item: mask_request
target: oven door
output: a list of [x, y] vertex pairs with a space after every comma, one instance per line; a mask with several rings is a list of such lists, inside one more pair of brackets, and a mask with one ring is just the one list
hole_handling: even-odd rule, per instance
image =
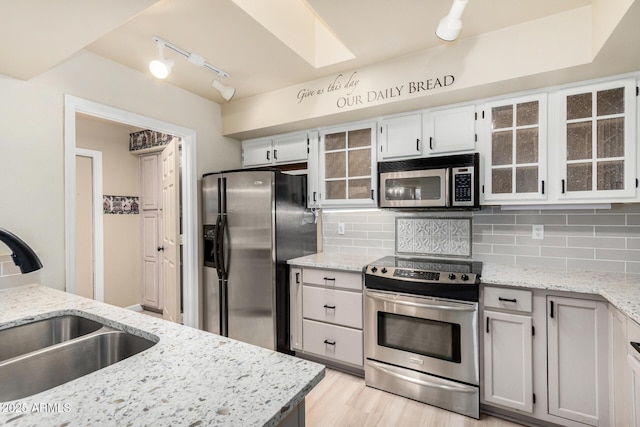
[[449, 169], [434, 169], [410, 171], [390, 172], [386, 172], [380, 173], [379, 179], [380, 190], [379, 188], [380, 207], [445, 207], [449, 205], [449, 182], [450, 176]]
[[365, 290], [365, 358], [475, 385], [479, 385], [478, 314], [478, 303], [425, 297], [387, 292]]

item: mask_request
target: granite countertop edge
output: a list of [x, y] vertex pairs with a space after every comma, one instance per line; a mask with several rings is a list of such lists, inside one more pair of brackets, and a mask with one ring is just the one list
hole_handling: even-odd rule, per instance
[[287, 416], [324, 377], [325, 370], [323, 365], [272, 351], [200, 330], [172, 323], [158, 318], [84, 298], [47, 287], [33, 284], [0, 290], [0, 329], [64, 314], [79, 315], [154, 341], [156, 345], [136, 355], [55, 388], [24, 398], [1, 403], [8, 410], [0, 412], [0, 424], [12, 426], [139, 425], [170, 425], [275, 426]]
[[[632, 273], [621, 273], [581, 270], [505, 265], [487, 262], [483, 262], [482, 279], [483, 285], [493, 285], [517, 288], [521, 288], [589, 294], [601, 296], [623, 313], [640, 324], [640, 274]], [[349, 271], [362, 271], [365, 266], [381, 256], [357, 255], [327, 252], [322, 252], [288, 261], [290, 265], [305, 267], [325, 268]]]

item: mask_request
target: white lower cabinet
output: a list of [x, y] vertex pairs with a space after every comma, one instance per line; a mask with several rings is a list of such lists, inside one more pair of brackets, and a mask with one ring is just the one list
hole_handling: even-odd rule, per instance
[[296, 351], [301, 351], [303, 347], [302, 318], [303, 318], [302, 313], [303, 306], [302, 301], [302, 269], [296, 267], [290, 268], [290, 349]]
[[[611, 426], [614, 418], [609, 409], [610, 377], [609, 357], [610, 335], [608, 303], [595, 299], [584, 298], [580, 295], [550, 291], [493, 287], [485, 286], [483, 293], [483, 328], [482, 395], [481, 402], [488, 412], [506, 413], [530, 423], [534, 420], [566, 426]], [[640, 392], [640, 353], [638, 353], [638, 388]], [[622, 419], [617, 425], [625, 425]], [[618, 336], [617, 341], [625, 339]]]
[[304, 267], [291, 267], [290, 310], [291, 349], [300, 355], [307, 355], [358, 370], [363, 370], [363, 317], [362, 276], [360, 272], [343, 271]]
[[628, 405], [629, 407], [628, 411], [629, 421], [628, 425], [635, 427], [640, 427], [640, 350], [633, 346], [632, 343], [640, 343], [640, 326], [632, 320], [628, 318], [627, 323], [627, 330], [628, 334], [625, 347], [627, 350], [627, 375], [630, 383], [627, 390], [629, 397]]
[[608, 397], [607, 312], [607, 304], [603, 302], [560, 297], [547, 297], [548, 307], [547, 315], [548, 341], [547, 349], [548, 359], [548, 378], [549, 414], [595, 426], [608, 422]]
[[527, 316], [489, 311], [485, 311], [484, 358], [484, 399], [488, 402], [495, 403], [506, 407], [531, 413], [533, 409], [532, 347], [532, 316]]
[[629, 391], [631, 386], [629, 368], [627, 364], [627, 321], [626, 316], [612, 306], [609, 306], [608, 310], [609, 324], [609, 340], [608, 344], [609, 352], [610, 404], [610, 427], [622, 427], [630, 425], [629, 407], [630, 397]]

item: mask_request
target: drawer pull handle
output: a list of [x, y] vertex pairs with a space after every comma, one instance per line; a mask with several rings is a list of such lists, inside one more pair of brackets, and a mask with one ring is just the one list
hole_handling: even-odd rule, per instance
[[517, 299], [513, 298], [513, 299], [498, 297], [499, 301], [506, 302], [517, 303]]
[[334, 283], [336, 279], [334, 278], [324, 277], [323, 279], [326, 281], [334, 281]]
[[326, 309], [331, 309], [335, 310], [336, 306], [334, 305], [329, 305], [325, 304], [324, 307]]
[[325, 339], [324, 342], [325, 344], [335, 346], [336, 344], [336, 342], [334, 341], [330, 341]]

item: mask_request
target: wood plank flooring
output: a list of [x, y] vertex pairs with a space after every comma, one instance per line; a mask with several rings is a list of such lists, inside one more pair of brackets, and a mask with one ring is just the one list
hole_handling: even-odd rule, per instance
[[480, 421], [471, 418], [365, 386], [364, 379], [327, 368], [325, 377], [306, 397], [306, 426], [311, 427], [387, 427], [395, 426], [410, 427], [428, 426], [433, 427], [515, 427], [520, 425], [482, 414]]

